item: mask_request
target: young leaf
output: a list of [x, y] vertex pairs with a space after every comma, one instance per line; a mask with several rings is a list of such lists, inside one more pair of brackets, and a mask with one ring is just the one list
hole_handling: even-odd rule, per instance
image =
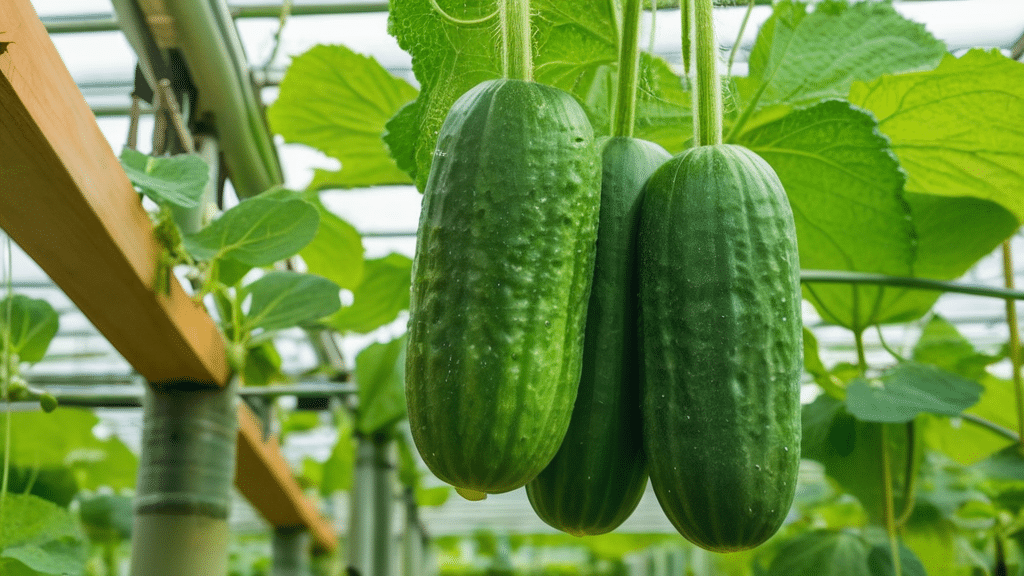
[[395, 253], [380, 259], [374, 259], [365, 261], [365, 273], [363, 281], [353, 292], [353, 304], [343, 308], [326, 320], [326, 324], [340, 332], [368, 333], [396, 319], [401, 311], [408, 309], [412, 262], [408, 257]]
[[332, 280], [342, 289], [353, 290], [362, 282], [364, 274], [364, 249], [361, 235], [353, 226], [330, 211], [317, 199], [315, 203], [319, 214], [319, 227], [313, 240], [304, 248], [299, 253], [306, 265], [309, 272]]
[[878, 120], [880, 130], [891, 139], [892, 147], [909, 177], [906, 187], [909, 192], [947, 196], [969, 196], [994, 201], [1013, 213], [1020, 220], [1024, 220], [1024, 196], [1018, 193], [1024, 186], [1024, 156], [1016, 152], [1024, 148], [1024, 134], [1016, 128], [1024, 124], [1024, 94], [1018, 88], [1024, 84], [1024, 65], [993, 51], [973, 50], [959, 58], [948, 55], [935, 70], [883, 77], [873, 82], [853, 84], [849, 94], [849, 101], [874, 113]]
[[930, 365], [907, 362], [898, 365], [884, 373], [879, 379], [881, 386], [876, 386], [863, 379], [854, 380], [847, 388], [846, 406], [850, 413], [860, 420], [870, 422], [898, 423], [911, 421], [920, 413], [955, 416], [977, 403], [983, 390], [980, 384]]
[[310, 242], [316, 234], [319, 218], [316, 208], [311, 204], [300, 199], [282, 200], [258, 196], [239, 203], [198, 233], [184, 237], [184, 244], [189, 253], [198, 260], [208, 261], [229, 258], [250, 266], [266, 266], [295, 254]]
[[808, 14], [806, 3], [785, 0], [776, 4], [772, 17], [762, 26], [749, 59], [749, 77], [738, 81], [748, 102], [759, 90], [761, 106], [780, 103], [803, 106], [827, 99], [844, 97], [854, 81], [875, 79], [882, 75], [935, 68], [946, 52], [946, 47], [919, 24], [905, 19], [889, 3], [867, 2], [848, 3], [844, 1], [829, 0], [815, 4], [814, 12]]
[[355, 379], [358, 386], [359, 405], [356, 426], [359, 431], [365, 434], [381, 432], [406, 416], [404, 388], [405, 336], [388, 342], [372, 344], [359, 353], [356, 358]]
[[316, 170], [310, 189], [363, 187], [376, 185], [409, 183], [410, 179], [392, 160], [382, 139], [385, 123], [404, 105], [416, 98], [417, 90], [406, 82], [391, 75], [371, 57], [362, 56], [341, 45], [319, 45], [294, 58], [281, 82], [279, 96], [266, 112], [273, 131], [284, 136], [287, 142], [296, 142], [311, 146], [340, 161], [342, 165], [341, 171]]
[[[802, 268], [875, 272], [896, 275], [911, 275], [915, 246], [914, 231], [903, 193], [904, 176], [884, 137], [878, 133], [873, 117], [841, 101], [830, 101], [796, 112], [744, 133], [740, 142], [760, 155], [775, 168], [793, 208]], [[903, 314], [905, 304], [897, 305], [901, 299], [907, 300], [906, 290], [873, 287], [819, 284], [803, 288], [805, 295], [818, 309], [824, 319], [851, 328], [862, 328]], [[931, 298], [918, 313], [926, 312], [935, 298]]]
[[[924, 436], [929, 447], [942, 452], [958, 463], [968, 465], [976, 463], [1007, 445], [1007, 438], [982, 427], [960, 420], [945, 418], [929, 418], [924, 432]], [[989, 374], [984, 374], [978, 381], [984, 388], [980, 401], [965, 412], [979, 417], [1007, 429], [1014, 430], [1017, 426], [1016, 418], [1007, 407], [1014, 406], [1016, 401], [1011, 382], [997, 378]]]
[[18, 355], [20, 361], [33, 363], [42, 360], [59, 326], [59, 316], [52, 306], [45, 300], [31, 298], [23, 295], [13, 294], [0, 300], [0, 338], [6, 339], [7, 329], [10, 335], [9, 345], [12, 352]]
[[329, 280], [318, 276], [285, 271], [275, 271], [267, 274], [244, 288], [252, 299], [245, 320], [246, 327], [250, 330], [261, 329], [266, 331], [283, 329], [313, 322], [336, 311], [340, 307], [339, 290], [338, 286]]
[[126, 147], [122, 152], [120, 158], [123, 167], [131, 182], [145, 195], [158, 204], [163, 205], [172, 205], [184, 208], [193, 208], [198, 206], [209, 178], [209, 168], [199, 155], [193, 154], [184, 154], [166, 157], [152, 157]]

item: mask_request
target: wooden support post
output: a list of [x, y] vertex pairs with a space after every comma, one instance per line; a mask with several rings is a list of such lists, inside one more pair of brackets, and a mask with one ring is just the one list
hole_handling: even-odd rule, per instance
[[[125, 173], [28, 0], [0, 1], [1, 44], [0, 59], [0, 225], [65, 293], [140, 374], [152, 383], [185, 382], [224, 387], [230, 376], [224, 346], [216, 325], [201, 305], [193, 301], [176, 281], [167, 296], [152, 290], [160, 249], [153, 234], [151, 223]], [[317, 546], [331, 551], [337, 545], [331, 524], [319, 514], [292, 477], [275, 441], [265, 442], [249, 409], [240, 407], [236, 486], [274, 526], [307, 526]]]

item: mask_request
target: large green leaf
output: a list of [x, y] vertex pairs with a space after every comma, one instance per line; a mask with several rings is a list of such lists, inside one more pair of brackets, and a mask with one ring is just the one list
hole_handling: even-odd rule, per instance
[[849, 412], [861, 421], [891, 423], [910, 422], [920, 413], [955, 416], [977, 403], [983, 390], [982, 386], [973, 381], [931, 365], [905, 362], [895, 366], [870, 383], [864, 379], [856, 379], [847, 386], [846, 407]]
[[406, 416], [406, 404], [404, 390], [405, 337], [403, 336], [385, 343], [373, 343], [359, 353], [356, 358], [355, 377], [358, 388], [359, 404], [356, 425], [358, 431], [364, 434], [371, 434], [383, 431]]
[[880, 130], [891, 139], [893, 149], [908, 174], [906, 189], [910, 192], [947, 196], [971, 196], [999, 203], [1020, 220], [1024, 219], [1024, 196], [1018, 192], [1024, 187], [1024, 133], [1019, 128], [1024, 122], [1024, 64], [1012, 60], [995, 51], [972, 50], [959, 58], [948, 55], [935, 70], [885, 77], [869, 83], [854, 83], [849, 94], [850, 101], [873, 112], [878, 119]]
[[999, 451], [974, 465], [975, 469], [984, 473], [986, 477], [1019, 482], [1024, 481], [1024, 448], [1015, 443]]
[[3, 332], [2, 341], [9, 343], [10, 351], [18, 356], [20, 361], [33, 363], [42, 360], [49, 345], [59, 328], [59, 316], [53, 307], [45, 300], [32, 298], [18, 294], [12, 294], [0, 300], [0, 328]]
[[155, 202], [162, 205], [172, 205], [184, 208], [194, 208], [198, 206], [209, 178], [209, 168], [200, 156], [193, 154], [184, 154], [166, 157], [153, 157], [127, 148], [122, 151], [120, 158], [123, 168], [134, 186], [145, 195]]
[[[437, 133], [450, 107], [459, 96], [480, 81], [501, 77], [495, 21], [477, 26], [461, 26], [445, 21], [431, 6], [429, 0], [397, 0], [390, 3], [389, 31], [413, 58], [413, 70], [421, 85], [421, 91], [414, 105], [405, 108], [387, 124], [386, 142], [399, 165], [412, 173], [418, 187], [423, 189], [432, 159]], [[615, 2], [591, 2], [587, 0], [536, 0], [533, 4], [534, 71], [536, 80], [570, 92], [584, 105], [598, 134], [608, 134], [619, 41], [619, 10]], [[659, 142], [672, 151], [679, 151], [690, 137], [690, 103], [679, 79], [662, 60], [644, 54], [639, 71], [636, 136]], [[480, 17], [492, 12], [496, 7], [492, 1], [472, 0], [441, 0], [437, 3], [448, 12], [461, 18]]]
[[410, 181], [408, 176], [396, 166], [382, 139], [385, 123], [403, 106], [417, 97], [417, 90], [406, 82], [389, 74], [375, 59], [358, 54], [341, 45], [318, 45], [294, 58], [281, 82], [278, 99], [268, 108], [268, 119], [273, 130], [285, 137], [286, 142], [297, 142], [313, 147], [340, 161], [342, 166], [338, 171], [316, 170], [310, 189], [350, 188], [389, 184], [402, 184]]
[[337, 311], [340, 307], [339, 287], [331, 281], [316, 275], [284, 271], [275, 271], [267, 274], [246, 287], [245, 291], [253, 297], [245, 319], [246, 329], [278, 330], [316, 321]]
[[314, 238], [318, 227], [319, 217], [317, 210], [311, 203], [295, 198], [284, 200], [271, 197], [258, 196], [241, 202], [197, 233], [184, 237], [184, 245], [191, 255], [199, 260], [208, 261], [226, 258], [251, 266], [266, 266], [296, 254]]
[[768, 576], [819, 576], [825, 574], [832, 576], [874, 576], [868, 566], [869, 546], [860, 536], [850, 532], [837, 531], [816, 530], [804, 533], [783, 544], [768, 570]]
[[341, 412], [337, 426], [338, 437], [329, 457], [323, 464], [320, 488], [321, 495], [328, 497], [336, 492], [349, 490], [352, 485], [356, 455], [356, 445], [354, 439], [355, 425], [353, 419]]
[[343, 289], [354, 290], [362, 281], [364, 273], [364, 249], [361, 235], [353, 226], [330, 211], [317, 199], [315, 204], [319, 213], [319, 226], [313, 240], [299, 252], [309, 272], [330, 279]]
[[[877, 544], [869, 551], [868, 564], [871, 576], [896, 576], [891, 549], [888, 544]], [[928, 576], [920, 559], [908, 547], [900, 545], [899, 550], [901, 569], [900, 574], [907, 576]]]
[[809, 105], [828, 98], [845, 97], [853, 81], [872, 80], [884, 74], [935, 68], [946, 51], [945, 46], [926, 31], [923, 25], [906, 20], [887, 2], [857, 2], [850, 4], [844, 1], [827, 0], [816, 4], [813, 13], [807, 14], [808, 4], [786, 0], [776, 4], [772, 17], [762, 26], [749, 59], [749, 77], [738, 82], [748, 102], [760, 90], [760, 104], [787, 103], [797, 105]]
[[68, 511], [48, 501], [29, 495], [7, 494], [4, 501], [4, 513], [0, 527], [0, 574], [42, 574], [49, 575], [80, 574], [84, 569], [87, 556], [87, 549], [84, 535], [73, 517]]
[[[896, 275], [910, 275], [914, 258], [915, 238], [908, 208], [903, 195], [904, 176], [884, 137], [879, 134], [872, 117], [842, 101], [828, 101], [805, 110], [794, 112], [744, 133], [740, 142], [762, 156], [776, 171], [788, 195], [794, 213], [802, 268], [875, 272]], [[894, 314], [888, 305], [904, 291], [867, 286], [805, 285], [805, 294], [816, 306], [824, 319], [855, 329], [892, 319]]]
[[405, 256], [395, 253], [380, 259], [373, 259], [365, 261], [365, 272], [363, 280], [353, 292], [353, 304], [344, 307], [324, 322], [340, 332], [354, 332], [365, 333], [370, 332], [396, 319], [401, 311], [408, 309], [409, 304], [412, 261]]

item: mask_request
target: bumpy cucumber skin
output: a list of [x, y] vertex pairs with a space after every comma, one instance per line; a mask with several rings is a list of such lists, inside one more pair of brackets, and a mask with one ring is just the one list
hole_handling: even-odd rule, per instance
[[539, 84], [507, 79], [483, 82], [457, 100], [442, 126], [424, 195], [413, 269], [406, 374], [407, 411], [414, 441], [425, 463], [438, 478], [455, 486], [485, 493], [503, 493], [520, 487], [535, 477], [555, 455], [568, 426], [579, 382], [585, 315], [593, 271], [600, 190], [600, 157], [586, 113], [568, 93]]
[[645, 188], [639, 236], [641, 344], [643, 363], [642, 408], [645, 450], [648, 455], [651, 483], [664, 512], [683, 536], [709, 551], [730, 552], [755, 547], [777, 532], [791, 505], [797, 480], [801, 434], [799, 380], [802, 362], [802, 339], [798, 256], [792, 212], [778, 177], [765, 161], [747, 149], [731, 144], [693, 148], [672, 159], [653, 175]]
[[640, 418], [640, 368], [637, 344], [637, 281], [635, 265], [636, 237], [641, 194], [645, 182], [671, 155], [659, 145], [641, 139], [618, 137], [604, 140], [601, 201], [596, 260], [583, 347], [583, 365], [578, 392], [569, 429], [555, 458], [526, 488], [531, 505], [540, 518], [553, 527], [577, 536], [610, 533], [634, 512], [647, 484], [647, 467], [642, 448], [642, 426]]

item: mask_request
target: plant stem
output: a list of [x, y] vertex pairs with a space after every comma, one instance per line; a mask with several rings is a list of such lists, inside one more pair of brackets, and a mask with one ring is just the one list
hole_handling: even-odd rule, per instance
[[907, 452], [905, 464], [904, 479], [904, 497], [903, 508], [900, 513], [896, 518], [895, 527], [898, 529], [905, 525], [913, 512], [916, 501], [917, 465], [915, 434], [915, 421], [912, 420], [906, 423], [907, 445]]
[[641, 0], [626, 0], [624, 5], [623, 22], [619, 55], [619, 69], [615, 115], [612, 135], [629, 137], [633, 136], [637, 93], [637, 83], [639, 63], [639, 49], [638, 49]]
[[[1021, 374], [1021, 357], [1019, 328], [1014, 300], [1007, 298], [1006, 303], [1006, 312], [1009, 335], [1010, 358], [1012, 366], [1012, 378], [1016, 403], [1017, 420], [1021, 446], [1024, 447], [1024, 381]], [[1010, 241], [1006, 240], [1002, 246], [1004, 282], [1007, 289], [1014, 290], [1014, 271], [1012, 251]]]
[[693, 87], [695, 144], [699, 146], [717, 145], [722, 143], [722, 96], [717, 63], [717, 45], [715, 39], [713, 20], [713, 0], [693, 0], [693, 38], [696, 80]]
[[863, 342], [863, 330], [859, 329], [854, 331], [854, 336], [859, 368], [862, 376], [866, 375], [868, 366], [867, 365], [864, 343]]
[[890, 276], [882, 274], [865, 273], [846, 271], [801, 270], [800, 275], [801, 282], [808, 283], [870, 284], [966, 294], [1004, 299], [1024, 300], [1024, 291], [976, 285], [968, 285], [922, 278]]
[[883, 513], [886, 531], [888, 536], [893, 563], [895, 576], [902, 576], [901, 561], [896, 533], [896, 525], [894, 513], [894, 500], [890, 458], [888, 448], [888, 425], [879, 423], [881, 427], [880, 442], [880, 451], [882, 467], [883, 497]]
[[531, 81], [533, 68], [530, 17], [530, 0], [505, 0], [504, 9], [501, 14], [501, 26], [504, 43], [503, 70], [506, 78]]
[[0, 482], [0, 536], [3, 535], [5, 504], [9, 480], [11, 438], [12, 432], [11, 425], [12, 417], [11, 402], [8, 396], [11, 379], [15, 372], [12, 362], [11, 337], [11, 325], [13, 302], [12, 283], [13, 285], [12, 243], [11, 238], [5, 234], [4, 239], [5, 254], [4, 271], [6, 302], [6, 313], [3, 324], [2, 355], [2, 362], [3, 374], [0, 383], [0, 398], [5, 400], [5, 413], [3, 467]]
[[958, 417], [967, 422], [971, 423], [1012, 441], [1013, 442], [1021, 442], [1021, 437], [1013, 431], [988, 420], [973, 414], [965, 413], [961, 413]]
[[745, 13], [735, 41], [729, 55], [727, 70], [727, 75], [731, 75], [731, 69], [733, 65], [736, 54], [750, 17], [755, 4], [755, 0], [749, 0], [747, 9]]
[[[693, 0], [682, 0], [680, 7], [681, 9], [681, 53], [685, 76], [690, 76], [691, 70], [691, 63], [693, 56], [692, 52], [693, 48], [692, 42], [693, 34], [692, 26], [694, 17], [693, 12]], [[652, 0], [652, 4], [657, 4]]]

